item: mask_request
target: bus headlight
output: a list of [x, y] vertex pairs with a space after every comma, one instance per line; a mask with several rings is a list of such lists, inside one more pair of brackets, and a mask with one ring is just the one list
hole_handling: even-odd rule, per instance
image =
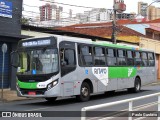
[[48, 83], [47, 90], [48, 90], [57, 85], [58, 84], [58, 80], [59, 79], [55, 80], [49, 84]]

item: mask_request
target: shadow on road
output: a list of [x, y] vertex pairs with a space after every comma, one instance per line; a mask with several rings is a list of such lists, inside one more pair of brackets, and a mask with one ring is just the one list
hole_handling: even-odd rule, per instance
[[[72, 104], [80, 103], [74, 98], [65, 98], [67, 99], [63, 99], [57, 100], [53, 102], [49, 102], [44, 99], [44, 100], [43, 102], [41, 98], [39, 103], [37, 99], [36, 101], [29, 103], [24, 103], [26, 104], [22, 103], [21, 105], [25, 105], [32, 106], [32, 105], [37, 106], [47, 106], [45, 107], [50, 106], [58, 106]], [[131, 94], [129, 95], [134, 94], [140, 94], [144, 92], [149, 91], [150, 90], [141, 90], [141, 92], [137, 93], [129, 93], [126, 91], [116, 92], [112, 93], [100, 94], [91, 96], [90, 101], [103, 100], [103, 99], [116, 97]]]

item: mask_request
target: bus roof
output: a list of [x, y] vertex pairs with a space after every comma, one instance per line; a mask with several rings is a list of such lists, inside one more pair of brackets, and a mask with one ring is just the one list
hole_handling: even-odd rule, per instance
[[119, 44], [113, 44], [112, 42], [106, 41], [102, 41], [100, 40], [94, 41], [91, 39], [85, 38], [73, 37], [61, 35], [49, 34], [51, 35], [46, 35], [38, 37], [34, 37], [25, 39], [22, 40], [26, 41], [24, 40], [29, 40], [41, 38], [51, 37], [55, 37], [59, 39], [56, 40], [65, 41], [69, 41], [78, 43], [91, 44], [104, 46], [108, 47], [112, 47], [125, 49], [138, 50], [149, 51], [153, 52], [155, 51], [146, 49], [142, 48], [139, 48], [139, 46], [132, 45], [126, 44], [117, 43]]

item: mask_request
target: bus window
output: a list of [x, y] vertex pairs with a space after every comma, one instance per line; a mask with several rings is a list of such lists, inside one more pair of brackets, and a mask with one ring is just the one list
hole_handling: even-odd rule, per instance
[[92, 52], [92, 47], [88, 46], [81, 46], [81, 58], [82, 56], [81, 61], [82, 65], [89, 66], [93, 65]]
[[75, 59], [75, 55], [74, 50], [70, 49], [61, 49], [60, 53], [61, 51], [61, 65], [63, 66], [72, 65], [70, 66], [76, 65]]
[[133, 66], [134, 65], [133, 52], [131, 51], [127, 51], [127, 65], [129, 66]]
[[100, 47], [95, 47], [94, 50], [94, 59], [95, 65], [105, 65], [105, 49]]
[[61, 76], [63, 76], [75, 70], [76, 68], [76, 63], [75, 50], [66, 48], [62, 48], [60, 51], [61, 57], [60, 55], [61, 59]]
[[126, 65], [126, 54], [125, 50], [118, 50], [118, 58], [117, 59], [118, 65], [122, 65], [120, 66]]
[[142, 66], [148, 66], [147, 53], [143, 52], [141, 53], [142, 57]]
[[66, 49], [68, 50], [65, 50], [65, 54], [64, 59], [66, 60], [67, 64], [65, 65], [76, 65], [75, 58], [74, 54], [75, 56], [74, 50], [70, 49]]
[[148, 62], [149, 66], [155, 66], [154, 54], [152, 53], [148, 53]]
[[117, 65], [116, 56], [116, 50], [114, 49], [109, 48], [105, 50], [108, 50], [106, 51], [107, 53], [107, 62], [108, 66], [113, 66]]
[[137, 66], [141, 66], [141, 56], [140, 52], [136, 51], [138, 52], [135, 52], [135, 65]]

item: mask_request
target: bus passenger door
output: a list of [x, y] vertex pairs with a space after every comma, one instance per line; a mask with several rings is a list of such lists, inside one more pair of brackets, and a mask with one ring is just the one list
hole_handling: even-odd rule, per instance
[[75, 43], [69, 42], [61, 42], [60, 45], [60, 60], [61, 64], [60, 62], [61, 70], [61, 80], [62, 84], [61, 95], [64, 96], [70, 96], [74, 94], [74, 83], [77, 79], [77, 72], [75, 71], [76, 69], [76, 58]]

